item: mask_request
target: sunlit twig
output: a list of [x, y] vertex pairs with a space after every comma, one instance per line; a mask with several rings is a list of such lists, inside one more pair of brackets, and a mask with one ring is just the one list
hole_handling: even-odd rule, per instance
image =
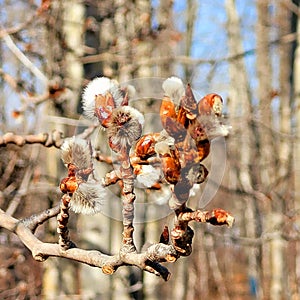
[[2, 34], [2, 38], [6, 44], [7, 46], [11, 51], [27, 68], [39, 79], [43, 82], [45, 86], [46, 86], [48, 82], [48, 78], [30, 61], [16, 45], [13, 41], [9, 34], [5, 33], [7, 34]]

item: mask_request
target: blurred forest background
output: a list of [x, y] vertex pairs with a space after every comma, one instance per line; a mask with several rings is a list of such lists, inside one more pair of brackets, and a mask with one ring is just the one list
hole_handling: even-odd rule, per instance
[[[0, 136], [10, 131], [20, 134], [34, 134], [55, 129], [63, 131], [66, 137], [87, 126], [88, 122], [82, 118], [80, 101], [82, 89], [94, 76], [105, 76], [116, 79], [121, 83], [144, 77], [164, 78], [175, 75], [190, 83], [202, 96], [211, 92], [219, 93], [225, 100], [225, 116], [233, 128], [226, 142], [227, 153], [225, 174], [218, 192], [207, 208], [221, 207], [231, 212], [237, 221], [232, 229], [202, 224], [192, 224], [195, 231], [192, 254], [169, 266], [172, 276], [168, 282], [132, 267], [122, 267], [112, 276], [103, 275], [101, 270], [65, 260], [51, 258], [42, 264], [34, 261], [30, 253], [13, 234], [0, 229], [0, 299], [260, 299], [300, 299], [300, 36], [300, 0], [174, 0], [110, 0], [20, 1], [0, 0], [0, 119]], [[23, 147], [9, 145], [0, 149], [0, 208], [18, 219], [55, 205], [61, 199], [57, 184], [67, 174], [59, 158], [59, 150], [38, 145], [27, 145]], [[120, 221], [99, 214], [91, 217], [72, 216], [71, 237], [76, 243], [84, 248], [113, 253], [120, 245], [122, 226]], [[158, 203], [143, 212], [143, 219], [135, 233], [141, 247], [147, 241], [157, 241], [162, 227], [171, 220], [167, 217], [154, 220], [160, 208]], [[40, 228], [37, 234], [44, 241], [57, 241], [55, 218]], [[159, 110], [159, 102], [147, 98], [140, 109], [145, 112]], [[149, 201], [146, 191], [140, 191], [138, 198]], [[191, 207], [199, 205], [191, 198]]]

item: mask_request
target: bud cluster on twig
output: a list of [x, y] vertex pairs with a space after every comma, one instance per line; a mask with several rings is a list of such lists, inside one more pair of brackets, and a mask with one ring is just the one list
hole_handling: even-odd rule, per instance
[[[167, 262], [174, 262], [181, 256], [191, 255], [194, 232], [188, 224], [192, 221], [211, 224], [232, 226], [234, 219], [229, 213], [221, 209], [215, 209], [211, 211], [193, 210], [187, 206], [191, 189], [194, 185], [203, 183], [208, 175], [208, 169], [201, 163], [210, 154], [210, 143], [213, 138], [228, 135], [230, 127], [222, 124], [222, 98], [216, 94], [209, 94], [197, 101], [189, 84], [185, 88], [180, 78], [172, 77], [165, 80], [162, 86], [164, 93], [160, 109], [160, 115], [163, 131], [143, 134], [144, 117], [139, 111], [129, 105], [130, 96], [133, 92], [133, 87], [121, 88], [115, 81], [103, 77], [95, 79], [88, 84], [83, 93], [83, 107], [85, 116], [96, 123], [83, 134], [69, 138], [63, 139], [61, 133], [55, 131], [51, 134], [20, 136], [9, 133], [0, 138], [0, 147], [11, 143], [21, 146], [32, 143], [36, 143], [61, 148], [61, 158], [67, 169], [67, 176], [60, 181], [60, 189], [63, 193], [60, 206], [25, 219], [20, 222], [0, 211], [0, 225], [16, 233], [30, 250], [36, 260], [42, 261], [51, 256], [64, 257], [94, 266], [100, 267], [105, 274], [113, 274], [120, 266], [133, 265], [168, 280], [171, 273], [160, 263]], [[118, 182], [121, 188], [123, 224], [123, 240], [118, 253], [114, 255], [105, 255], [98, 251], [89, 251], [78, 248], [71, 241], [68, 228], [69, 210], [84, 214], [93, 214], [101, 212], [103, 202], [108, 196], [107, 187]], [[135, 187], [145, 187], [149, 189], [160, 189], [164, 185], [169, 186], [172, 196], [168, 204], [174, 212], [174, 228], [164, 227], [158, 243], [151, 245], [140, 253], [136, 249], [133, 235], [134, 227], [134, 217]], [[41, 242], [34, 234], [35, 229], [41, 224], [57, 214], [59, 241], [55, 244]], [[100, 126], [106, 130], [108, 144], [114, 154], [112, 158], [96, 152], [91, 142], [86, 139], [95, 128]], [[101, 181], [96, 180], [94, 173], [95, 160], [109, 164], [115, 168], [108, 172]]]
[[[96, 122], [102, 127], [106, 129], [109, 146], [114, 153], [118, 164], [114, 164], [112, 159], [98, 153], [97, 157], [99, 161], [105, 161], [114, 165], [114, 169], [106, 174], [99, 186], [108, 186], [120, 181], [123, 210], [123, 243], [118, 256], [124, 264], [128, 264], [128, 258], [137, 253], [133, 237], [134, 202], [136, 197], [134, 192], [135, 182], [147, 188], [159, 189], [163, 183], [171, 185], [172, 197], [169, 204], [175, 213], [175, 220], [174, 227], [169, 234], [169, 229], [165, 227], [156, 249], [165, 255], [158, 260], [152, 255], [151, 263], [145, 263], [144, 270], [161, 275], [166, 280], [169, 276], [159, 263], [165, 261], [172, 262], [176, 261], [178, 257], [190, 255], [192, 248], [193, 230], [188, 225], [189, 221], [206, 222], [216, 225], [232, 225], [234, 217], [222, 210], [215, 210], [211, 212], [193, 211], [186, 206], [192, 186], [204, 182], [208, 174], [206, 167], [200, 163], [209, 155], [211, 139], [220, 136], [226, 136], [229, 131], [229, 127], [221, 123], [221, 119], [223, 100], [218, 94], [209, 94], [197, 102], [189, 84], [185, 88], [180, 78], [172, 77], [166, 80], [163, 84], [164, 95], [160, 110], [161, 120], [164, 130], [160, 132], [142, 135], [142, 129], [144, 121], [143, 115], [136, 109], [129, 106], [129, 89], [119, 87], [117, 83], [104, 77], [95, 79], [88, 84], [83, 94], [83, 107], [86, 117]], [[71, 148], [70, 144], [62, 147], [64, 163], [68, 165], [69, 172], [68, 177], [62, 180], [60, 189], [64, 192], [74, 193], [70, 202], [70, 207], [77, 207], [74, 212], [84, 212], [83, 203], [78, 196], [80, 190], [81, 197], [90, 199], [90, 189], [83, 190], [88, 177], [92, 171], [92, 164], [91, 157], [86, 144], [85, 153], [75, 154], [83, 151], [83, 141], [79, 142], [75, 140]], [[101, 269], [107, 274], [112, 274], [119, 265], [120, 261], [107, 264]], [[163, 252], [160, 245], [171, 246], [173, 250], [172, 254]], [[75, 184], [74, 191], [68, 190], [68, 186], [73, 187], [71, 183]], [[87, 174], [86, 178], [79, 174]]]

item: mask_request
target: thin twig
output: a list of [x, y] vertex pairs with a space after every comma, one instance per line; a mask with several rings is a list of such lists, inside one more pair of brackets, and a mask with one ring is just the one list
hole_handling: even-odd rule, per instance
[[[45, 91], [43, 94], [34, 96], [25, 96], [22, 94], [20, 94], [20, 85], [18, 81], [14, 77], [9, 74], [5, 72], [0, 67], [0, 74], [4, 81], [6, 81], [15, 92], [19, 94], [20, 98], [24, 101], [24, 104], [17, 110], [20, 114], [21, 113], [27, 110], [29, 106], [36, 106], [42, 103], [48, 99], [50, 95], [49, 96], [49, 91]], [[28, 94], [28, 91], [23, 91]]]
[[37, 227], [45, 222], [51, 218], [58, 215], [60, 211], [60, 206], [58, 203], [57, 205], [51, 208], [45, 210], [37, 214], [32, 215], [29, 217], [22, 220], [21, 222], [34, 233]]
[[18, 153], [15, 151], [10, 151], [9, 156], [9, 160], [6, 166], [2, 175], [0, 186], [0, 188], [1, 190], [8, 186], [8, 182], [15, 168], [18, 158]]
[[31, 177], [33, 173], [33, 169], [31, 165], [29, 165], [26, 170], [22, 180], [22, 182], [18, 190], [18, 191], [14, 197], [11, 201], [6, 211], [6, 214], [10, 216], [14, 215], [14, 214], [18, 207], [20, 203], [23, 196], [27, 194], [28, 186], [29, 186]]
[[[75, 127], [82, 126], [86, 126], [90, 125], [90, 121], [89, 121], [85, 119], [77, 119], [66, 117], [51, 115], [49, 115], [47, 120], [48, 122], [52, 122], [56, 124], [61, 124], [71, 126], [77, 126]], [[93, 130], [98, 127], [96, 125], [92, 125], [88, 127], [89, 130]]]
[[100, 162], [104, 162], [108, 164], [109, 165], [111, 165], [116, 162], [114, 162], [112, 157], [101, 153], [98, 149], [97, 151], [94, 151], [93, 156], [96, 160]]
[[26, 170], [24, 175], [20, 186], [17, 193], [11, 201], [6, 211], [7, 215], [13, 215], [17, 209], [21, 201], [23, 196], [27, 194], [29, 187], [31, 178], [34, 170], [33, 169], [32, 162], [36, 161], [37, 158], [39, 154], [39, 149], [35, 147], [31, 149], [31, 152], [29, 160], [29, 164]]
[[171, 239], [174, 246], [180, 256], [187, 256], [191, 254], [192, 250], [192, 241], [194, 234], [192, 228], [188, 226], [189, 222], [194, 221], [204, 223], [209, 223], [213, 225], [220, 225], [218, 226], [226, 225], [230, 227], [234, 224], [234, 218], [227, 212], [221, 209], [215, 209], [211, 211], [204, 211], [198, 210], [194, 211], [183, 204], [176, 212], [176, 218], [175, 222], [174, 227], [171, 232]]
[[78, 138], [86, 139], [92, 135], [96, 129], [97, 127], [96, 125], [92, 125], [87, 128], [81, 133], [75, 136]]
[[35, 14], [29, 18], [24, 22], [8, 28], [2, 29], [0, 29], [0, 38], [8, 34], [14, 34], [18, 32], [23, 30], [34, 21], [36, 20], [36, 14]]
[[30, 61], [16, 45], [13, 41], [9, 34], [5, 33], [4, 35], [4, 30], [2, 30], [2, 38], [6, 44], [7, 46], [11, 51], [27, 68], [39, 79], [43, 82], [45, 86], [46, 86], [48, 82], [48, 78]]
[[12, 76], [5, 72], [4, 71], [1, 67], [0, 69], [0, 74], [4, 81], [8, 83], [13, 90], [17, 92], [19, 87], [17, 80]]

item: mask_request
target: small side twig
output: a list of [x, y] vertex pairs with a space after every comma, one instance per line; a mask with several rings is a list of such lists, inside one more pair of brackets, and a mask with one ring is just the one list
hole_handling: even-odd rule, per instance
[[67, 226], [69, 218], [69, 204], [71, 200], [71, 196], [65, 193], [62, 197], [60, 207], [60, 212], [57, 217], [58, 226], [57, 227], [57, 231], [59, 235], [59, 244], [61, 248], [61, 249], [66, 250], [70, 248], [73, 245], [70, 239], [68, 227]]
[[106, 173], [106, 174], [102, 181], [104, 186], [108, 186], [114, 184], [120, 180], [121, 178], [118, 176], [116, 171], [115, 170], [111, 170], [113, 171]]
[[34, 214], [29, 217], [22, 220], [21, 222], [34, 233], [38, 226], [42, 224], [51, 218], [59, 214], [60, 210], [60, 206], [58, 203], [57, 205], [51, 208], [45, 210], [37, 214]]
[[77, 139], [78, 138], [86, 139], [92, 135], [97, 127], [94, 125], [92, 125], [87, 128], [81, 133], [77, 135]]
[[6, 32], [3, 30], [2, 31], [1, 38], [3, 39], [7, 46], [11, 51], [27, 68], [38, 78], [46, 85], [48, 83], [48, 79], [24, 54], [16, 45], [8, 33], [4, 33]]
[[229, 213], [222, 209], [215, 209], [211, 211], [204, 211], [198, 210], [194, 211], [183, 204], [176, 212], [176, 218], [175, 222], [174, 227], [171, 232], [171, 239], [173, 244], [175, 248], [181, 256], [187, 256], [191, 254], [192, 250], [192, 241], [194, 234], [193, 230], [188, 225], [190, 221], [194, 221], [204, 223], [208, 223], [219, 226], [226, 225], [230, 227], [234, 224], [234, 217]]
[[113, 160], [111, 156], [108, 156], [103, 154], [99, 151], [95, 151], [93, 155], [93, 156], [96, 160], [100, 162], [104, 162], [108, 164], [108, 165], [112, 165], [113, 164]]
[[4, 29], [0, 29], [0, 38], [8, 34], [12, 35], [17, 33], [23, 30], [28, 26], [33, 23], [36, 19], [36, 13], [35, 13], [26, 20], [22, 23], [15, 25], [11, 27], [7, 27]]
[[204, 211], [198, 210], [194, 211], [190, 210], [181, 212], [178, 216], [178, 221], [181, 222], [189, 222], [194, 220], [195, 221], [203, 223], [210, 223], [210, 224], [219, 226], [226, 225], [230, 227], [232, 227], [232, 226], [234, 222], [234, 218], [231, 214], [226, 211], [222, 209], [214, 209], [211, 211]]
[[20, 185], [17, 192], [13, 198], [10, 202], [8, 207], [6, 211], [7, 214], [12, 215], [14, 214], [18, 207], [21, 202], [22, 198], [27, 194], [30, 184], [30, 181], [32, 177], [34, 171], [33, 169], [32, 162], [36, 161], [36, 158], [37, 160], [39, 154], [39, 150], [36, 148], [32, 148], [31, 151], [29, 160], [29, 164], [27, 167]]
[[146, 261], [147, 266], [143, 269], [158, 276], [160, 276], [166, 281], [168, 281], [171, 275], [167, 268], [158, 263], [154, 261]]

